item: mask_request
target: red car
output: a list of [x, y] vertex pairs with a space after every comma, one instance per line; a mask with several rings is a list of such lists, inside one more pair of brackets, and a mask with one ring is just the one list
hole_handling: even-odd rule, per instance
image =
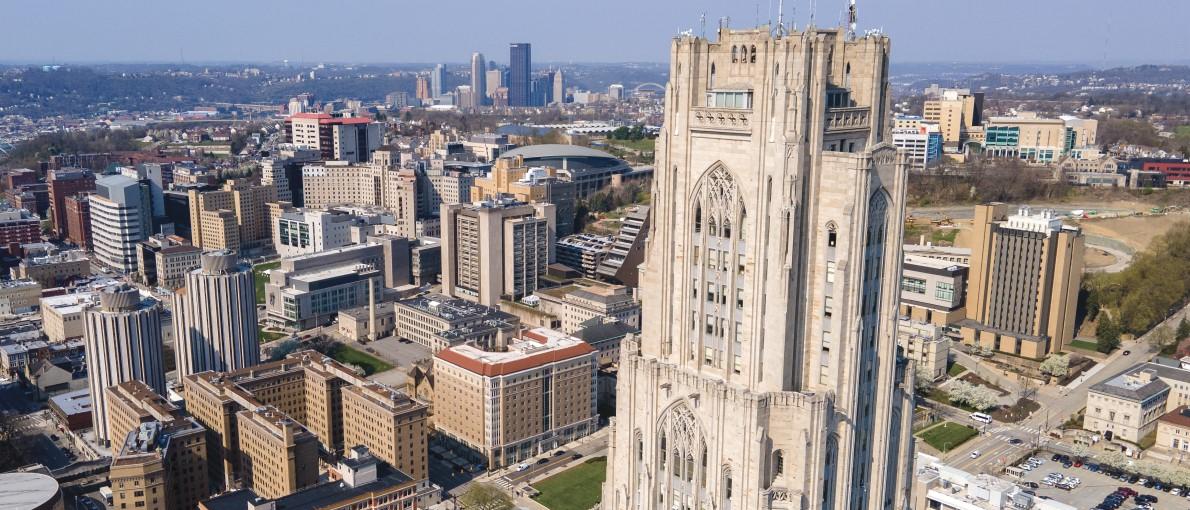
[[1137, 495], [1137, 491], [1129, 487], [1121, 486], [1116, 492], [1122, 494], [1126, 497], [1133, 497]]

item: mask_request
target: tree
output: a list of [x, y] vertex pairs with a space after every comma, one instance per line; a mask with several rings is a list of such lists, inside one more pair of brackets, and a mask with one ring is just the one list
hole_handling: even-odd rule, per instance
[[1120, 345], [1120, 336], [1121, 332], [1119, 327], [1109, 314], [1101, 314], [1099, 320], [1096, 330], [1096, 335], [1098, 343], [1097, 350], [1103, 353], [1109, 353]]
[[1063, 354], [1056, 354], [1048, 357], [1041, 363], [1040, 368], [1041, 372], [1048, 374], [1055, 377], [1064, 377], [1069, 371], [1069, 367], [1070, 359], [1069, 355]]
[[1105, 464], [1110, 467], [1118, 469], [1122, 469], [1128, 465], [1129, 459], [1121, 452], [1113, 450], [1104, 453], [1097, 456], [1100, 464]]
[[998, 394], [992, 390], [983, 386], [972, 384], [962, 380], [958, 380], [951, 383], [947, 390], [948, 396], [953, 403], [960, 404], [965, 404], [980, 411], [988, 409], [997, 405], [998, 401]]
[[1159, 349], [1163, 349], [1173, 344], [1178, 340], [1175, 337], [1175, 332], [1167, 325], [1162, 325], [1150, 333], [1148, 339], [1151, 345]]
[[513, 500], [509, 495], [492, 485], [484, 483], [475, 483], [460, 497], [459, 501], [463, 507], [469, 510], [511, 510], [514, 506]]
[[915, 364], [914, 369], [914, 388], [915, 392], [925, 394], [935, 385], [931, 379], [931, 375], [925, 371], [919, 366]]
[[1184, 316], [1179, 323], [1176, 332], [1176, 337], [1179, 341], [1190, 337], [1190, 322]]

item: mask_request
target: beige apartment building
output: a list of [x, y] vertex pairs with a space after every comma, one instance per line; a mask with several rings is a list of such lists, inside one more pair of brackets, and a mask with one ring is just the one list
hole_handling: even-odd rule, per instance
[[140, 381], [128, 381], [109, 388], [106, 393], [109, 408], [108, 417], [113, 440], [113, 456], [109, 474], [114, 508], [141, 508], [167, 510], [191, 509], [209, 495], [207, 467], [206, 430], [194, 420], [185, 416], [179, 409]]
[[22, 259], [15, 270], [16, 278], [35, 281], [44, 288], [50, 288], [62, 286], [71, 280], [89, 275], [91, 270], [90, 261], [83, 250], [68, 250], [50, 256], [28, 258]]
[[401, 169], [397, 164], [397, 155], [394, 151], [376, 150], [370, 163], [353, 165], [343, 161], [328, 161], [304, 166], [302, 170], [304, 203], [305, 208], [322, 208], [345, 205], [381, 207], [393, 213], [397, 221], [395, 234], [411, 239], [417, 237], [416, 226], [418, 203], [418, 189], [416, 175], [410, 170]]
[[1025, 206], [1010, 216], [1008, 204], [995, 203], [976, 206], [973, 230], [977, 244], [973, 247], [966, 304], [966, 319], [959, 323], [963, 343], [985, 347], [1025, 358], [1040, 359], [1054, 353], [1065, 351], [1074, 334], [1074, 323], [1083, 267], [1084, 238], [1080, 229], [1064, 225], [1051, 209], [1033, 213]]
[[630, 288], [622, 285], [587, 279], [578, 279], [573, 284], [537, 290], [534, 294], [538, 308], [543, 312], [556, 318], [558, 322], [558, 329], [568, 334], [574, 334], [582, 328], [582, 324], [594, 318], [603, 317], [616, 319], [636, 329], [641, 328], [640, 319], [641, 305]]
[[901, 316], [909, 318], [914, 321], [934, 324], [942, 326], [956, 323], [966, 318], [965, 301], [968, 267], [964, 264], [923, 256], [906, 253], [903, 258], [899, 308]]
[[37, 310], [40, 304], [42, 286], [35, 281], [27, 280], [7, 280], [0, 282], [0, 315], [15, 315], [27, 313]]
[[228, 180], [220, 190], [201, 192], [194, 190], [189, 191], [192, 245], [205, 249], [227, 249], [237, 252], [271, 246], [272, 240], [267, 204], [277, 201], [276, 188], [271, 185], [261, 185], [242, 180]]
[[[188, 411], [210, 431], [212, 477], [230, 486], [235, 479], [245, 479], [244, 462], [251, 462], [259, 468], [271, 459], [288, 462], [287, 458], [264, 455], [266, 451], [278, 452], [283, 444], [287, 452], [304, 453], [310, 447], [300, 443], [308, 440], [301, 430], [309, 431], [316, 454], [336, 454], [357, 444], [346, 444], [347, 437], [374, 451], [385, 452], [383, 458], [413, 476], [427, 473], [425, 454], [425, 434], [416, 430], [424, 425], [425, 405], [363, 378], [345, 366], [313, 351], [301, 351], [281, 360], [230, 372], [205, 372], [183, 377]], [[344, 406], [345, 392], [350, 387], [367, 388], [369, 399], [356, 399], [350, 420]], [[256, 421], [257, 430], [250, 435], [235, 432], [246, 417]], [[255, 416], [253, 410], [267, 407], [269, 416]], [[264, 441], [267, 445], [258, 447], [244, 442]], [[243, 460], [249, 449], [254, 449], [253, 458]], [[269, 479], [261, 483], [275, 484], [279, 480]]]
[[394, 304], [396, 331], [400, 338], [410, 340], [435, 352], [451, 346], [466, 343], [484, 346], [494, 345], [498, 336], [509, 336], [519, 330], [520, 323], [516, 316], [497, 309], [469, 301], [431, 293], [399, 301]]
[[90, 291], [40, 298], [40, 311], [42, 319], [42, 328], [49, 342], [54, 343], [81, 338], [85, 335], [84, 310], [87, 306], [98, 303], [98, 296]]
[[594, 432], [598, 424], [596, 385], [597, 352], [587, 343], [555, 330], [538, 328], [522, 332], [522, 337], [490, 351], [466, 345], [443, 349], [434, 358], [435, 401], [450, 404], [435, 406], [434, 426], [441, 434], [475, 451], [491, 469], [514, 464]]
[[917, 370], [917, 377], [924, 377], [932, 381], [939, 380], [947, 374], [950, 340], [944, 335], [943, 326], [902, 318], [898, 321], [898, 344], [902, 347], [905, 357], [913, 362]]
[[240, 466], [243, 483], [261, 496], [268, 498], [278, 498], [315, 484], [319, 481], [319, 455], [318, 438], [304, 427], [274, 407], [270, 406], [261, 409], [240, 411], [236, 413]]
[[1091, 387], [1088, 391], [1083, 429], [1102, 433], [1108, 440], [1117, 439], [1138, 443], [1158, 427], [1157, 420], [1171, 410], [1190, 404], [1190, 361], [1184, 359], [1180, 365], [1157, 362], [1141, 363]]
[[984, 93], [973, 93], [967, 89], [942, 89], [936, 97], [925, 101], [922, 116], [924, 120], [938, 124], [942, 133], [944, 144], [956, 147], [967, 139], [967, 133], [983, 123], [983, 109]]
[[495, 306], [504, 297], [517, 299], [530, 294], [540, 286], [548, 265], [555, 261], [554, 242], [556, 238], [555, 205], [547, 203], [526, 204], [506, 199], [495, 201], [486, 201], [468, 205], [443, 205], [441, 209], [442, 233], [442, 290], [445, 295], [474, 301], [487, 306]]

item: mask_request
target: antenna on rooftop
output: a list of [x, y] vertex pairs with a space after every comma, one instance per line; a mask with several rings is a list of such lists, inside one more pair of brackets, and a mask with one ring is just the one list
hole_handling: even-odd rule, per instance
[[700, 20], [701, 32], [700, 37], [705, 39], [706, 35], [705, 36], [706, 20], [706, 16], [705, 12], [700, 14]]
[[816, 8], [816, 0], [810, 0], [810, 9], [809, 22], [808, 26], [813, 27], [815, 22]]
[[856, 34], [857, 22], [857, 13], [856, 0], [850, 0], [848, 11], [849, 37], [854, 38]]
[[778, 7], [777, 19], [776, 28], [776, 33], [778, 37], [784, 36], [783, 15], [783, 0], [779, 0]]

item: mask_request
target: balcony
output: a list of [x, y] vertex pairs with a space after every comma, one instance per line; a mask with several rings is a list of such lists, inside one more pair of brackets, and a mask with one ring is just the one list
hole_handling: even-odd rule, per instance
[[691, 128], [695, 130], [740, 133], [751, 133], [751, 110], [727, 108], [713, 108], [697, 107], [692, 109], [690, 121]]
[[837, 108], [828, 108], [826, 112], [825, 130], [827, 134], [844, 133], [861, 131], [865, 131], [871, 129], [870, 120], [870, 109], [867, 107], [841, 107]]

